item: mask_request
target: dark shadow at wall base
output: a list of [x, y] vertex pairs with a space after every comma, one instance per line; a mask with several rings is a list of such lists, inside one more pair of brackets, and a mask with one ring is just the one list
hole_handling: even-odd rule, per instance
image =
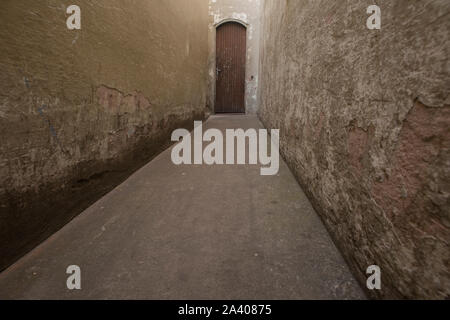
[[194, 120], [205, 120], [205, 114], [197, 111], [189, 120], [176, 120], [172, 118], [162, 127], [158, 129], [158, 134], [148, 139], [143, 139], [133, 145], [132, 150], [125, 150], [120, 158], [104, 161], [93, 160], [81, 163], [70, 169], [66, 175], [52, 184], [42, 185], [37, 191], [19, 192], [11, 192], [0, 195], [0, 249], [0, 272], [7, 268], [57, 231], [90, 206], [121, 183], [163, 151], [172, 145], [170, 138], [173, 130], [180, 128], [193, 129]]

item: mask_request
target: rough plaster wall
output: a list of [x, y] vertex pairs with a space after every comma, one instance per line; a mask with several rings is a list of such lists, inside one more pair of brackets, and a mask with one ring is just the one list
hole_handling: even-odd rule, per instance
[[259, 78], [259, 52], [260, 30], [260, 6], [261, 0], [209, 0], [209, 13], [210, 17], [209, 26], [209, 41], [210, 49], [209, 62], [208, 101], [211, 111], [214, 111], [215, 99], [216, 71], [216, 25], [222, 21], [229, 19], [239, 20], [247, 24], [247, 44], [246, 79], [246, 91], [245, 95], [246, 113], [251, 114], [256, 114], [258, 106], [257, 102], [258, 94], [257, 94]]
[[[394, 298], [450, 298], [450, 220], [450, 97], [449, 35], [450, 31], [450, 2], [446, 0], [346, 1], [312, 0], [265, 0], [263, 16], [261, 59], [261, 102], [260, 117], [268, 128], [281, 128], [281, 151], [311, 199], [360, 281], [365, 287], [367, 266], [377, 264], [382, 269], [382, 290], [369, 292], [373, 297]], [[375, 3], [381, 6], [383, 28], [379, 31], [366, 29], [367, 7]]]
[[[33, 1], [1, 0], [0, 5], [0, 135], [0, 270], [67, 222], [86, 201], [108, 191], [104, 186], [116, 183], [151, 158], [170, 138], [171, 129], [193, 123], [194, 118], [203, 118], [206, 107], [208, 43], [208, 0], [81, 0], [65, 1], [55, 0]], [[82, 30], [69, 31], [66, 26], [66, 7], [74, 3], [81, 7]]]

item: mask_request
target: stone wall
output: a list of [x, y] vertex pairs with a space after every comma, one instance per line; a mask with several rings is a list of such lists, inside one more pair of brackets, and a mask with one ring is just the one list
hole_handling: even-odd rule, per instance
[[217, 25], [224, 21], [231, 20], [238, 21], [245, 24], [247, 28], [247, 44], [245, 105], [247, 114], [256, 114], [258, 106], [257, 95], [259, 79], [259, 52], [260, 30], [260, 7], [261, 0], [209, 0], [209, 61], [208, 92], [208, 104], [211, 111], [214, 112], [215, 100], [216, 72], [216, 29]]
[[[365, 288], [367, 267], [376, 264], [382, 268], [382, 290], [368, 292], [374, 298], [450, 298], [450, 169], [450, 67], [449, 62], [450, 2], [445, 0], [424, 1], [414, 0], [381, 1], [363, 0], [351, 1], [307, 0], [265, 0], [261, 35], [261, 104], [259, 114], [267, 128], [281, 128], [281, 152], [314, 204], [357, 277]], [[380, 5], [382, 21], [381, 30], [369, 30], [366, 25], [368, 5]]]
[[[83, 209], [126, 178], [129, 174], [147, 162], [168, 144], [172, 130], [178, 127], [193, 126], [194, 119], [203, 119], [206, 110], [208, 42], [208, 0], [146, 0], [62, 0], [26, 1], [2, 0], [0, 4], [0, 155], [0, 271], [65, 224]], [[66, 8], [73, 3], [81, 8], [81, 30], [68, 30]]]

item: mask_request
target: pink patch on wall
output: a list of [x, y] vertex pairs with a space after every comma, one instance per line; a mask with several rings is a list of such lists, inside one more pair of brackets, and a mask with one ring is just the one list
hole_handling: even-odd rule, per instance
[[405, 212], [412, 203], [419, 191], [423, 188], [426, 181], [431, 181], [429, 176], [432, 172], [433, 162], [438, 156], [443, 142], [449, 140], [450, 133], [449, 129], [450, 117], [450, 108], [429, 108], [418, 102], [417, 101], [404, 122], [399, 138], [396, 149], [391, 160], [391, 173], [384, 181], [374, 184], [372, 190], [372, 194], [376, 201], [384, 210], [389, 217], [392, 218]]
[[99, 104], [110, 112], [114, 113], [119, 112], [120, 106], [122, 102], [123, 96], [118, 90], [109, 88], [104, 86], [102, 86], [97, 89], [97, 95]]

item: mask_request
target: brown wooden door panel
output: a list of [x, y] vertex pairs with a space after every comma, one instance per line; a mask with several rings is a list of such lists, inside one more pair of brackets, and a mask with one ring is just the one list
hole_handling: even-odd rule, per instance
[[222, 24], [217, 28], [216, 37], [216, 70], [217, 74], [216, 81], [216, 100], [215, 111], [218, 113], [245, 113], [245, 91], [246, 47], [246, 29], [243, 25], [233, 22]]

